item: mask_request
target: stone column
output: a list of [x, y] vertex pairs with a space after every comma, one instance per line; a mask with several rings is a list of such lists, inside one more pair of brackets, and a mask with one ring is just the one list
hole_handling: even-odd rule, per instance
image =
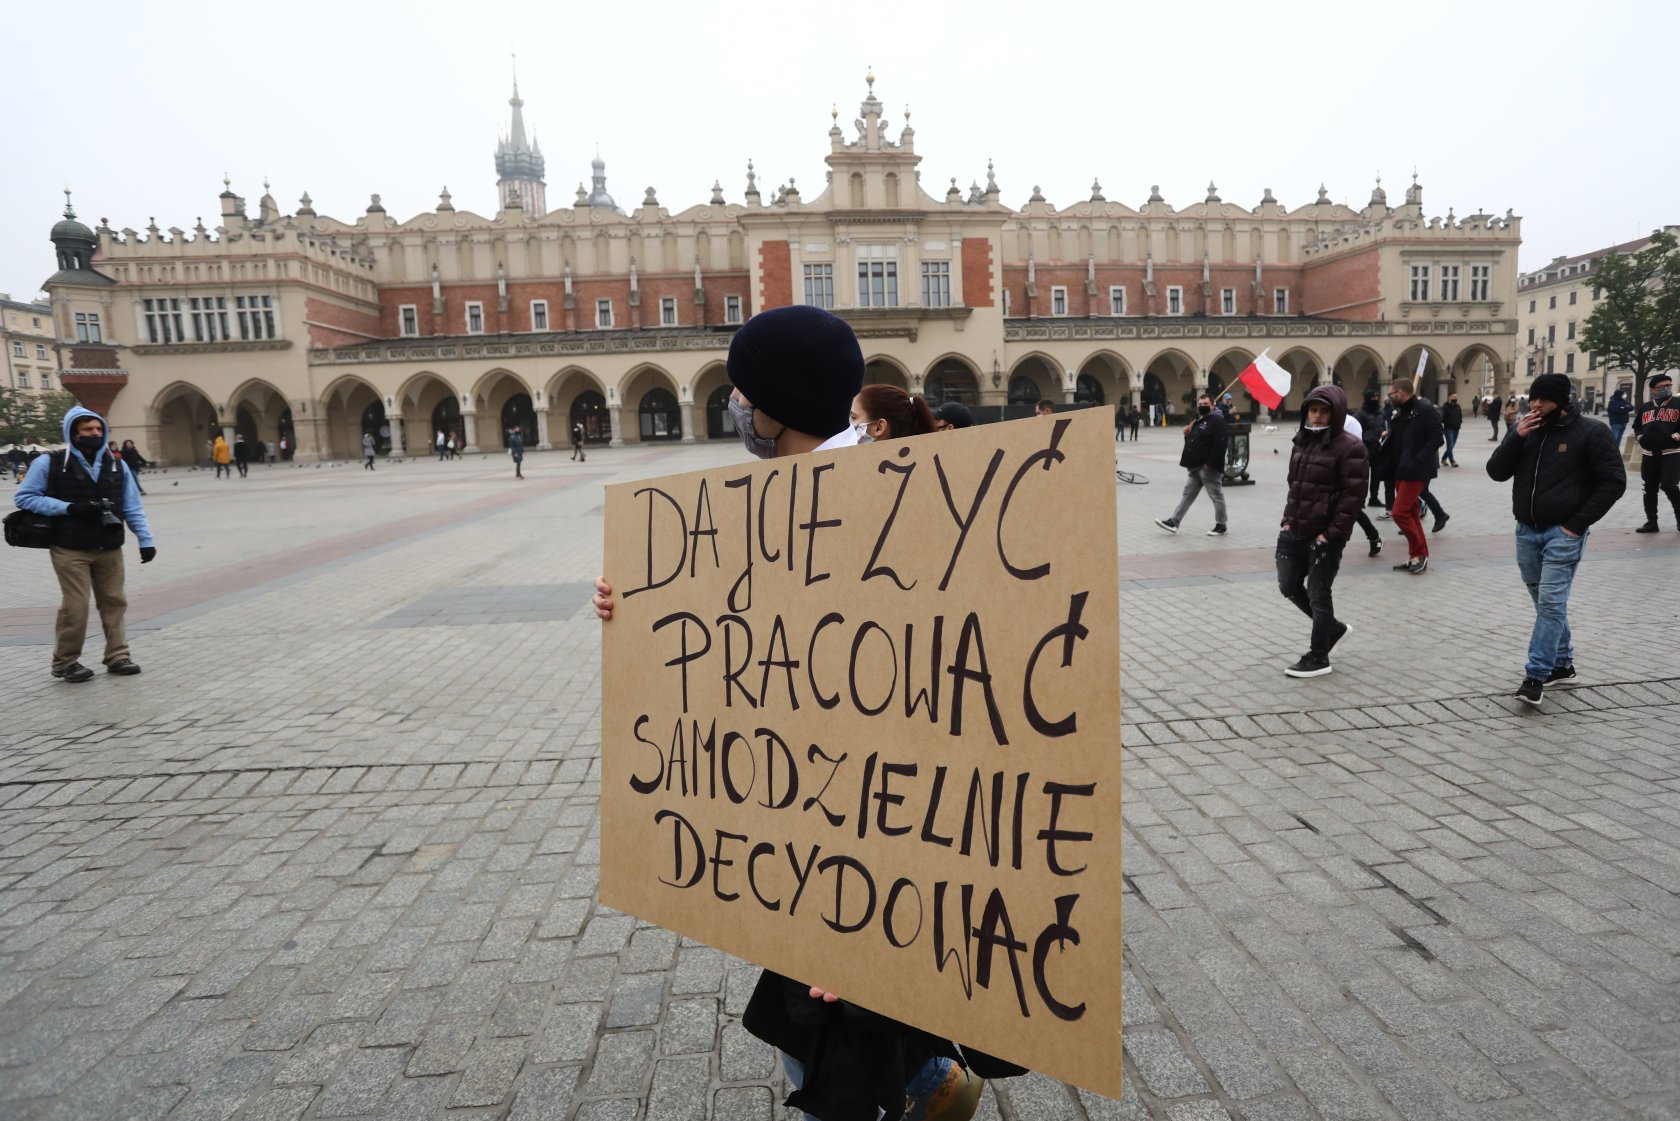
[[1141, 387], [1135, 387], [1130, 390], [1130, 403], [1131, 407], [1141, 409], [1141, 398], [1142, 392]]
[[308, 462], [321, 462], [329, 457], [329, 447], [324, 409], [320, 402], [310, 401], [298, 401], [293, 406], [293, 434], [297, 445], [292, 457], [295, 461]]
[[551, 450], [549, 414], [547, 408], [537, 411], [538, 438], [537, 450]]
[[480, 450], [477, 445], [476, 412], [471, 410], [462, 410], [461, 419], [463, 424], [465, 445], [461, 450], [463, 454], [475, 453]]
[[387, 414], [387, 422], [391, 429], [391, 454], [398, 455], [406, 455], [406, 429], [404, 417], [400, 414], [393, 416]]
[[612, 434], [609, 444], [610, 448], [619, 448], [623, 446], [624, 442], [621, 429], [621, 417], [622, 405], [616, 402], [612, 402], [608, 405], [609, 410], [610, 426]]
[[693, 420], [694, 404], [690, 402], [685, 402], [680, 405], [681, 429], [682, 434], [680, 442], [684, 444], [691, 444], [695, 442]]

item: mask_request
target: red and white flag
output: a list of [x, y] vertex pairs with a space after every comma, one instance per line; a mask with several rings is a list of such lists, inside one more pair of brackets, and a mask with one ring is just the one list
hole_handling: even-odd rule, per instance
[[1253, 398], [1268, 409], [1277, 409], [1290, 391], [1292, 381], [1291, 374], [1268, 356], [1268, 352], [1263, 352], [1240, 373], [1238, 379]]

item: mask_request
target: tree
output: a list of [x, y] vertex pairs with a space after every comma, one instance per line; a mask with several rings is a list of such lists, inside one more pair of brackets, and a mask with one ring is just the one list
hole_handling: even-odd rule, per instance
[[1648, 245], [1633, 254], [1610, 254], [1599, 261], [1592, 281], [1603, 294], [1586, 321], [1580, 343], [1606, 365], [1628, 369], [1634, 376], [1635, 405], [1643, 403], [1647, 379], [1651, 374], [1680, 366], [1680, 241], [1670, 230], [1655, 230]]
[[63, 441], [63, 420], [68, 411], [79, 404], [77, 398], [71, 392], [60, 390], [42, 395], [39, 400], [42, 413], [41, 430], [41, 442], [55, 444]]
[[39, 434], [44, 418], [39, 396], [7, 387], [0, 386], [0, 444], [14, 444], [27, 445], [41, 442]]

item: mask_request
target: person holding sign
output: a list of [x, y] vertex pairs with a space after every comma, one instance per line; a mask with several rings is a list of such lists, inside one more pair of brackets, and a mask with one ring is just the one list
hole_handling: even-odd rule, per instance
[[1332, 673], [1329, 653], [1351, 628], [1335, 618], [1331, 591], [1343, 550], [1362, 511], [1368, 468], [1362, 436], [1347, 428], [1347, 402], [1341, 387], [1320, 384], [1307, 393], [1300, 429], [1295, 437], [1288, 472], [1288, 492], [1277, 546], [1276, 559], [1280, 592], [1313, 620], [1310, 651], [1284, 671], [1289, 676], [1303, 679]]
[[[742, 1017], [745, 1029], [780, 1050], [794, 1090], [786, 1103], [818, 1121], [966, 1121], [978, 1106], [983, 1078], [1025, 1074], [1024, 1068], [969, 1050], [823, 991], [765, 969]], [[925, 401], [893, 386], [862, 384], [866, 364], [851, 327], [833, 314], [810, 306], [792, 306], [761, 312], [735, 333], [726, 368], [734, 388], [728, 405], [746, 450], [761, 459], [780, 458], [934, 431], [933, 417]], [[599, 619], [612, 620], [614, 588], [601, 576], [592, 602]]]

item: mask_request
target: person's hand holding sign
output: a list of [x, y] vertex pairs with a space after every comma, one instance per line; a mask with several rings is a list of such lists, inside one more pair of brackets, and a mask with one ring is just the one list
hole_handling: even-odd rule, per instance
[[612, 598], [613, 589], [604, 576], [598, 576], [595, 582], [595, 593], [592, 598], [592, 605], [597, 615], [603, 622], [611, 620], [612, 616], [614, 603]]

